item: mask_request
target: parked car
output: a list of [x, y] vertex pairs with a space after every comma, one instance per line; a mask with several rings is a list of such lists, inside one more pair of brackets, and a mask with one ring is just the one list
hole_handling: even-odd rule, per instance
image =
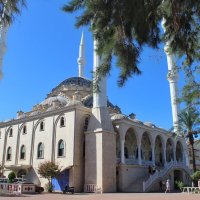
[[44, 188], [38, 185], [35, 185], [35, 192], [40, 193], [44, 191]]
[[0, 178], [0, 183], [8, 183], [8, 181], [9, 183], [8, 178]]

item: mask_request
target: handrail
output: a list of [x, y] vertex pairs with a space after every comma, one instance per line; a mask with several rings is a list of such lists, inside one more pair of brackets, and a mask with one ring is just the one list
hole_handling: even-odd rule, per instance
[[189, 168], [185, 165], [182, 164], [184, 163], [179, 163], [175, 161], [172, 161], [166, 165], [165, 168], [160, 171], [156, 171], [153, 175], [149, 175], [151, 176], [145, 181], [143, 181], [143, 192], [147, 191], [152, 184], [152, 183], [158, 179], [162, 178], [170, 171], [174, 168], [183, 168], [186, 172], [190, 174], [191, 172]]

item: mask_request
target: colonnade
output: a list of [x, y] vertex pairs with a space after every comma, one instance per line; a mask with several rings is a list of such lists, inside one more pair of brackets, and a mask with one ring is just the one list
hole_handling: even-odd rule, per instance
[[124, 124], [118, 126], [117, 141], [117, 157], [121, 164], [150, 165], [160, 167], [164, 167], [168, 163], [172, 161], [180, 162], [185, 163], [186, 161], [183, 141], [181, 139], [172, 137], [168, 134], [162, 133], [156, 130], [148, 131], [142, 128], [127, 126]]

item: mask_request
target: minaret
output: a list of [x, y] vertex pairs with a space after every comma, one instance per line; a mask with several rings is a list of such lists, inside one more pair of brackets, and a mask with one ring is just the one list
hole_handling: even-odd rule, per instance
[[81, 43], [80, 41], [79, 52], [79, 56], [77, 60], [78, 66], [78, 71], [79, 69], [78, 76], [80, 77], [84, 77], [84, 69], [86, 61], [85, 58], [85, 43], [84, 38], [84, 34], [82, 31]]
[[[88, 129], [85, 135], [86, 152], [85, 157], [85, 193], [95, 189], [93, 188], [100, 188], [102, 192], [116, 192], [116, 137], [111, 120], [108, 110], [107, 105], [106, 79], [107, 78], [102, 76], [98, 84], [99, 91], [93, 91], [93, 103], [92, 114], [90, 118]], [[100, 65], [100, 58], [96, 50], [97, 48], [97, 41], [94, 37], [94, 67], [93, 65], [94, 72], [93, 85], [98, 78], [96, 72], [97, 69]]]
[[[167, 41], [164, 48], [167, 58], [168, 67], [168, 71], [167, 78], [169, 82], [171, 98], [171, 102], [172, 112], [173, 122], [174, 132], [177, 132], [178, 130], [178, 117], [179, 111], [178, 94], [178, 74], [176, 65], [174, 61], [175, 59], [174, 57], [169, 50], [170, 42], [171, 41]], [[165, 33], [165, 28], [164, 23], [165, 25], [165, 19], [162, 20], [162, 26]]]

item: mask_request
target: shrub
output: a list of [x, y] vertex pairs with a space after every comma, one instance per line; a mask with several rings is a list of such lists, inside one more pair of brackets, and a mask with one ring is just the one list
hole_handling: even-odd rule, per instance
[[8, 178], [9, 182], [12, 183], [14, 182], [14, 180], [16, 177], [15, 173], [13, 171], [9, 173]]
[[175, 188], [180, 189], [178, 190], [183, 190], [181, 189], [185, 186], [183, 182], [181, 181], [175, 181]]
[[194, 181], [198, 181], [200, 178], [200, 171], [198, 171], [194, 172], [191, 176], [192, 180]]

